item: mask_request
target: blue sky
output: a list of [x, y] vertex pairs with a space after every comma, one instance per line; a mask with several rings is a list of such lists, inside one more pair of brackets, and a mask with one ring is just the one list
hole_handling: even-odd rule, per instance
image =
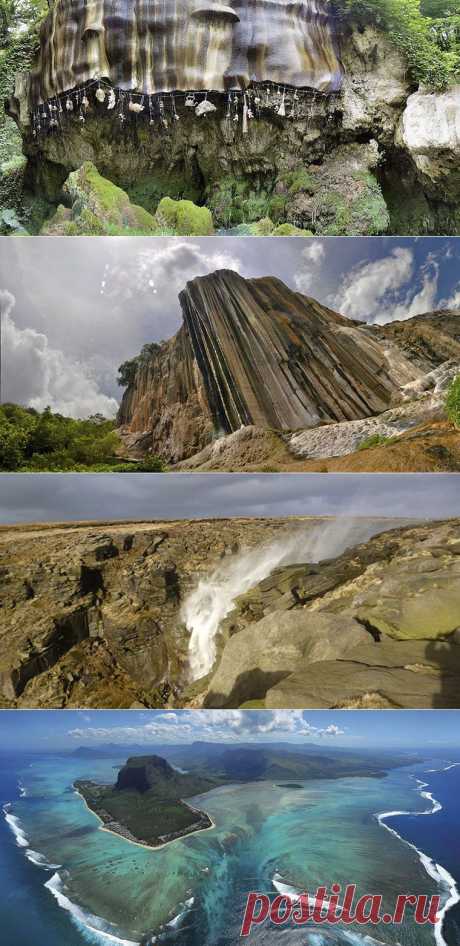
[[[144, 343], [170, 338], [182, 323], [178, 295], [188, 280], [221, 268], [234, 269], [246, 277], [276, 275], [292, 288], [314, 297], [343, 314], [373, 324], [407, 318], [441, 307], [460, 307], [460, 238], [300, 238], [296, 239], [215, 237], [183, 240], [175, 238], [82, 238], [4, 241], [0, 266], [0, 300], [3, 316], [2, 398], [42, 408], [48, 404], [54, 409], [79, 417], [99, 410], [107, 415], [115, 413], [120, 394], [116, 379], [119, 363], [138, 354]], [[51, 240], [53, 267], [49, 265]]]
[[436, 747], [460, 748], [460, 736], [457, 711], [362, 711], [282, 711], [221, 710], [145, 711], [84, 711], [22, 711], [5, 711], [0, 714], [0, 751], [35, 750], [39, 751], [70, 750], [82, 745], [105, 745], [109, 743], [151, 746], [178, 743], [189, 743], [199, 740], [234, 743], [282, 741], [374, 749], [383, 748], [432, 749]]
[[460, 516], [460, 478], [458, 474], [294, 474], [153, 474], [4, 474], [0, 474], [0, 523], [102, 520], [137, 520], [244, 517], [329, 516], [441, 519]]

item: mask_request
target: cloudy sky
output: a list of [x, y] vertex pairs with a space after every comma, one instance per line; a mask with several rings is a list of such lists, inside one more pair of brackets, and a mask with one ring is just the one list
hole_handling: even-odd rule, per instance
[[90, 520], [142, 520], [250, 516], [336, 515], [340, 516], [403, 517], [438, 519], [460, 516], [459, 474], [129, 474], [86, 474], [0, 474], [0, 523]]
[[119, 363], [138, 354], [144, 343], [169, 338], [182, 324], [178, 296], [188, 280], [226, 266], [247, 277], [276, 275], [293, 288], [311, 295], [350, 317], [374, 323], [403, 319], [441, 307], [460, 307], [460, 239], [398, 238], [263, 239], [226, 237], [188, 239], [166, 238], [81, 237], [4, 240], [0, 265], [0, 302], [2, 317], [2, 398], [42, 409], [47, 406], [76, 417], [98, 412], [113, 416], [121, 393], [116, 381]]
[[0, 746], [3, 751], [25, 749], [34, 751], [71, 750], [81, 745], [94, 746], [110, 743], [126, 746], [135, 745], [155, 748], [160, 745], [188, 743], [198, 740], [226, 743], [248, 742], [265, 743], [273, 741], [368, 749], [385, 748], [407, 748], [411, 751], [430, 747], [456, 749], [459, 758], [458, 720], [456, 711], [403, 711], [381, 712], [360, 710], [296, 711], [185, 710], [179, 711], [65, 711], [24, 711], [3, 711], [0, 715]]

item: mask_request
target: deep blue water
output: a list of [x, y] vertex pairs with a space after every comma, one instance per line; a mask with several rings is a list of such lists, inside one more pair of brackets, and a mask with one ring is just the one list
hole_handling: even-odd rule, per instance
[[[2, 946], [85, 946], [92, 939], [81, 932], [44, 886], [44, 882], [52, 875], [53, 871], [47, 873], [30, 863], [25, 856], [25, 849], [17, 846], [12, 832], [2, 816], [0, 823], [0, 939]], [[448, 756], [443, 762], [435, 761], [419, 767], [416, 774], [428, 784], [427, 789], [442, 806], [442, 810], [429, 817], [400, 816], [393, 818], [387, 823], [404, 838], [444, 867], [455, 879], [460, 889], [460, 766], [448, 770], [429, 772], [430, 767], [438, 769], [457, 758]], [[0, 774], [0, 805], [5, 804], [21, 800], [18, 785], [19, 776], [36, 757], [3, 756]], [[444, 937], [449, 946], [460, 946], [460, 904], [449, 911], [444, 928]], [[423, 810], [424, 805], [414, 791], [414, 809]], [[179, 945], [186, 940], [181, 935], [170, 937]], [[382, 828], [382, 846], [386, 843]], [[242, 942], [232, 937], [228, 942]], [[284, 942], [282, 931], [277, 938]], [[426, 800], [426, 808], [430, 809], [430, 802]], [[271, 935], [267, 942], [274, 942]]]
[[[447, 770], [432, 772], [427, 770], [432, 767], [427, 765], [419, 777], [429, 784], [426, 790], [444, 807], [432, 817], [415, 817], [406, 816], [392, 819], [387, 823], [402, 836], [447, 869], [460, 887], [460, 765]], [[444, 937], [451, 946], [460, 946], [460, 902], [448, 912], [444, 927]], [[459, 755], [451, 757], [453, 762]], [[433, 768], [438, 767], [438, 763], [434, 763]], [[431, 807], [427, 800], [427, 808]]]
[[[17, 847], [14, 837], [3, 816], [0, 821], [0, 941], [3, 946], [81, 946], [85, 942], [65, 912], [61, 910], [44, 886], [44, 873], [26, 859], [23, 848]], [[2, 756], [2, 768], [0, 772], [0, 806], [19, 799], [18, 772], [28, 764], [27, 757], [21, 756]]]

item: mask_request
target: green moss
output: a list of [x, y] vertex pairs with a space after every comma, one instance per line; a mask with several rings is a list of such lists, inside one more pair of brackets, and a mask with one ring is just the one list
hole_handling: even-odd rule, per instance
[[318, 188], [318, 184], [313, 175], [308, 172], [306, 168], [299, 167], [292, 171], [286, 172], [280, 176], [280, 180], [285, 184], [291, 196], [294, 196], [300, 192], [304, 191], [310, 194], [314, 194]]
[[140, 205], [153, 214], [156, 210], [161, 200], [166, 196], [176, 200], [186, 199], [196, 203], [200, 202], [202, 198], [202, 188], [190, 178], [185, 169], [175, 170], [155, 170], [149, 176], [136, 181], [131, 185], [126, 185], [126, 191], [133, 202]]
[[272, 231], [272, 236], [311, 236], [313, 235], [311, 231], [302, 229], [288, 223], [283, 224], [279, 225]]
[[280, 223], [285, 219], [287, 202], [287, 197], [280, 194], [274, 194], [270, 200], [268, 208], [268, 216], [276, 223]]
[[127, 194], [120, 188], [101, 176], [93, 164], [87, 161], [76, 171], [70, 174], [63, 188], [64, 194], [68, 197], [71, 207], [67, 208], [60, 205], [51, 219], [44, 224], [41, 233], [48, 235], [84, 235], [88, 236], [109, 235], [143, 235], [154, 234], [158, 231], [155, 219], [143, 208], [131, 203]]
[[274, 230], [274, 224], [270, 218], [265, 217], [254, 224], [250, 225], [250, 233], [255, 236], [268, 236], [272, 234]]
[[[17, 155], [0, 165], [0, 209], [1, 213], [0, 222], [0, 233], [8, 233], [12, 230], [18, 229], [21, 225], [18, 215], [21, 216], [21, 210], [24, 182], [24, 176], [27, 162], [23, 155]], [[18, 226], [13, 226], [8, 222], [15, 218], [17, 219]]]
[[[351, 195], [349, 200], [337, 191], [329, 191], [318, 198], [316, 209], [316, 217], [318, 221], [317, 232], [329, 236], [357, 236], [366, 235], [373, 236], [388, 232], [390, 224], [390, 219], [388, 210], [378, 183], [369, 172], [356, 172], [353, 176], [354, 181], [360, 186], [351, 188]], [[325, 218], [324, 225], [321, 221]]]
[[160, 202], [155, 217], [156, 227], [165, 227], [172, 230], [179, 235], [191, 236], [196, 235], [211, 235], [215, 232], [211, 212], [207, 207], [197, 207], [192, 201], [186, 200], [175, 201], [169, 197], [165, 197]]
[[271, 199], [271, 188], [255, 181], [233, 177], [229, 175], [223, 178], [209, 189], [207, 195], [207, 204], [217, 225], [227, 229], [244, 224], [255, 224], [261, 219], [268, 217], [275, 219], [270, 211]]

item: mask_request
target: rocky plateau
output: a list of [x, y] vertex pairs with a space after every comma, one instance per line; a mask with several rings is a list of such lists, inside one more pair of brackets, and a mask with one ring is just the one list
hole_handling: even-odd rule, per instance
[[[327, 530], [327, 520], [297, 519], [236, 519], [177, 522], [69, 524], [4, 527], [0, 530], [1, 607], [0, 662], [1, 699], [3, 707], [120, 707], [203, 706], [213, 708], [256, 706], [273, 708], [316, 707], [460, 707], [460, 519], [394, 527], [390, 521], [354, 524], [372, 537], [358, 543], [352, 528], [336, 557], [314, 562], [305, 561], [312, 528]], [[294, 533], [299, 550], [295, 564], [276, 567], [242, 595], [236, 595], [218, 627], [214, 665], [205, 677], [191, 680], [189, 661], [190, 633], [184, 618], [184, 603], [200, 582], [217, 572], [221, 575], [249, 549], [271, 548], [275, 540], [290, 541]]]

